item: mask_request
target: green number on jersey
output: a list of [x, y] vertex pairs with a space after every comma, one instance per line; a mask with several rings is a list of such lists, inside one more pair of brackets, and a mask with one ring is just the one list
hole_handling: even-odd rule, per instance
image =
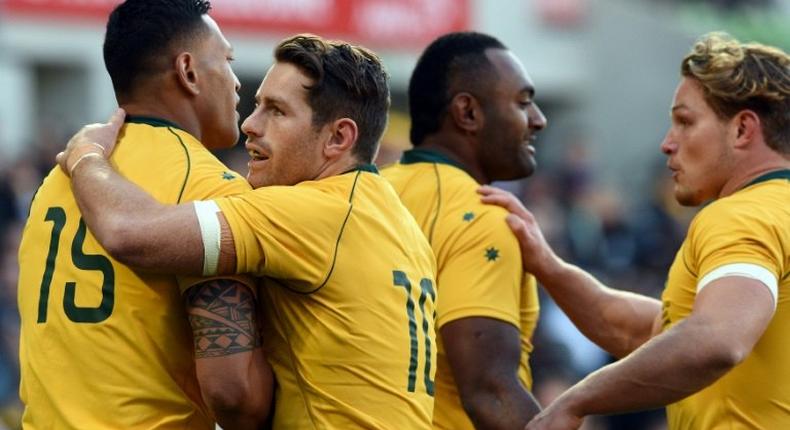
[[[80, 218], [78, 230], [71, 243], [71, 255], [73, 263], [78, 269], [88, 271], [99, 271], [103, 274], [101, 303], [96, 307], [83, 307], [76, 305], [75, 299], [77, 284], [73, 282], [66, 282], [63, 300], [63, 306], [65, 314], [71, 321], [81, 323], [97, 323], [106, 320], [112, 313], [114, 306], [114, 295], [115, 283], [114, 270], [109, 259], [105, 256], [85, 254], [82, 249], [86, 234], [86, 227], [84, 221]], [[43, 323], [47, 321], [49, 293], [58, 252], [61, 233], [66, 221], [66, 214], [63, 208], [57, 207], [50, 207], [46, 213], [45, 221], [53, 221], [53, 226], [45, 269], [40, 288], [40, 294], [37, 323]]]
[[[393, 270], [393, 282], [395, 286], [399, 286], [405, 289], [407, 298], [406, 307], [409, 322], [410, 350], [410, 362], [408, 376], [408, 392], [415, 392], [416, 388], [416, 375], [418, 364], [418, 349], [417, 326], [414, 309], [415, 307], [414, 301], [411, 296], [411, 282], [403, 271]], [[425, 349], [426, 363], [424, 369], [424, 381], [427, 393], [432, 396], [434, 395], [434, 381], [430, 380], [431, 360], [431, 339], [429, 333], [429, 327], [428, 317], [425, 312], [425, 303], [429, 295], [432, 303], [435, 303], [435, 294], [431, 280], [426, 278], [420, 279], [420, 296], [419, 300], [420, 310], [422, 314], [422, 329], [425, 340]], [[436, 315], [430, 315], [431, 319]]]

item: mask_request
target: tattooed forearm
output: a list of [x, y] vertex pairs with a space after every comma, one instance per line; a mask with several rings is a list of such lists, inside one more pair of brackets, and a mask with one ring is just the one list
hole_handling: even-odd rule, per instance
[[255, 318], [255, 297], [247, 286], [236, 281], [226, 279], [210, 280], [190, 288], [184, 293], [187, 309], [193, 333], [195, 354], [196, 358], [218, 357], [252, 350], [259, 345], [259, 336]]

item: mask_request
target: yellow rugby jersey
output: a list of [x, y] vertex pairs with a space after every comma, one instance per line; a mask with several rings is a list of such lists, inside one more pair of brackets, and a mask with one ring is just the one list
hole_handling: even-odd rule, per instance
[[[20, 397], [26, 406], [22, 423], [26, 429], [214, 429], [213, 421], [201, 398], [195, 371], [191, 331], [175, 277], [137, 273], [109, 257], [86, 228], [71, 191], [70, 181], [56, 166], [43, 182], [32, 203], [19, 250], [20, 267], [18, 301], [21, 318], [20, 362], [21, 368]], [[250, 190], [246, 180], [229, 171], [191, 135], [164, 121], [150, 118], [129, 117], [111, 161], [122, 175], [139, 185], [161, 202], [170, 203], [227, 195]]]
[[770, 430], [790, 428], [790, 306], [790, 205], [790, 169], [765, 175], [734, 194], [711, 203], [696, 216], [669, 272], [666, 288], [662, 296], [664, 325], [664, 331], [691, 314], [697, 292], [697, 283], [708, 273], [725, 264], [746, 263], [758, 265], [772, 272], [778, 278], [778, 298], [776, 311], [767, 329], [750, 354], [743, 362], [709, 387], [667, 407], [669, 428], [674, 430], [701, 429], [759, 429]]
[[264, 304], [264, 348], [276, 375], [274, 429], [430, 429], [433, 406], [433, 384], [436, 362], [436, 347], [434, 327], [435, 301], [435, 260], [427, 240], [388, 183], [370, 165], [344, 174], [291, 186], [264, 187], [242, 195], [216, 200], [231, 228], [236, 246], [238, 272], [264, 276], [258, 296]]
[[438, 364], [436, 380], [436, 400], [434, 412], [434, 427], [438, 429], [475, 429], [464, 410], [438, 331], [445, 323], [467, 317], [490, 317], [510, 323], [520, 329], [522, 354], [519, 375], [522, 384], [529, 390], [532, 381], [528, 360], [532, 349], [531, 338], [537, 323], [539, 308], [535, 279], [523, 271], [519, 244], [504, 220], [508, 212], [500, 207], [482, 204], [476, 190], [480, 185], [459, 166], [441, 154], [430, 150], [414, 149], [405, 153], [400, 163], [382, 170], [382, 174], [389, 180], [428, 238], [437, 258], [437, 282], [440, 298], [437, 309]]

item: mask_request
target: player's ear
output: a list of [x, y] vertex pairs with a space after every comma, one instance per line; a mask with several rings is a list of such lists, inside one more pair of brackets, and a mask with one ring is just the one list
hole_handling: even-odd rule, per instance
[[735, 146], [737, 148], [743, 148], [757, 138], [762, 136], [762, 131], [761, 122], [758, 114], [751, 110], [747, 109], [739, 112], [733, 117], [732, 122], [733, 126], [737, 128]]
[[358, 136], [358, 128], [356, 122], [349, 118], [340, 118], [331, 123], [329, 129], [331, 134], [324, 147], [324, 153], [327, 158], [336, 158], [351, 150], [356, 143]]
[[193, 95], [198, 95], [200, 92], [198, 85], [198, 74], [196, 68], [196, 58], [192, 56], [189, 52], [181, 52], [175, 59], [175, 64], [174, 64], [177, 77], [179, 83], [184, 90]]
[[450, 100], [448, 112], [454, 124], [459, 128], [467, 132], [473, 133], [477, 131], [482, 127], [483, 115], [480, 103], [475, 96], [467, 92], [459, 92]]

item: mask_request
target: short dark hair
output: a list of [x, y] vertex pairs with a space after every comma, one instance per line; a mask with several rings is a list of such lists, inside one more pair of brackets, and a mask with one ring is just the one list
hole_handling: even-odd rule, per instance
[[487, 84], [479, 79], [485, 73], [496, 73], [494, 67], [486, 56], [486, 49], [508, 49], [498, 39], [485, 34], [474, 32], [455, 32], [441, 36], [429, 45], [420, 56], [410, 79], [408, 92], [411, 121], [410, 139], [413, 145], [420, 145], [426, 136], [439, 130], [441, 120], [452, 97], [451, 91], [460, 84], [466, 85], [466, 90], [480, 90]]
[[379, 57], [368, 49], [342, 42], [326, 40], [318, 36], [306, 34], [301, 34], [286, 39], [279, 43], [275, 50], [274, 56], [277, 61], [295, 65], [314, 81], [312, 85], [306, 86], [308, 93], [308, 102], [313, 112], [312, 123], [314, 127], [319, 127], [338, 118], [349, 117], [357, 123], [359, 134], [353, 153], [363, 162], [372, 162], [387, 122], [387, 114], [390, 104], [389, 77]]
[[212, 8], [208, 0], [127, 0], [115, 8], [109, 16], [103, 48], [105, 66], [111, 78], [117, 98], [130, 94], [139, 79], [159, 70], [165, 62], [160, 60], [175, 43], [187, 42], [207, 29], [201, 17]]
[[725, 33], [713, 32], [705, 35], [696, 42], [691, 51], [681, 62], [681, 72], [682, 76], [694, 79], [702, 86], [705, 99], [720, 119], [729, 119], [739, 112], [746, 109], [752, 110], [759, 115], [765, 140], [769, 147], [782, 154], [790, 154], [790, 55], [775, 47], [754, 43], [742, 43]]

